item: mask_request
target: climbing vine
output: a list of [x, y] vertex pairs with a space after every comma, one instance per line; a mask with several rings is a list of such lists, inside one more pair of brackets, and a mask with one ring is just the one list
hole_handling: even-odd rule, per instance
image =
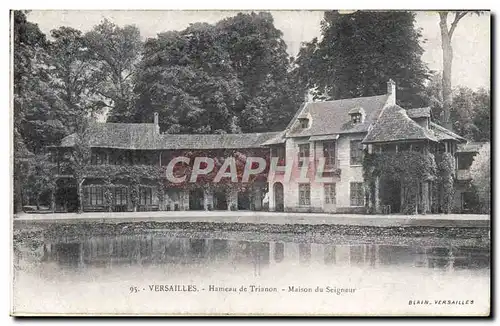
[[454, 188], [455, 160], [453, 156], [449, 153], [439, 153], [436, 158], [437, 164], [438, 178], [438, 182], [436, 190], [438, 192], [439, 202], [439, 210], [443, 213], [448, 214], [451, 212], [453, 200], [454, 192]]
[[111, 212], [113, 207], [113, 199], [114, 195], [113, 190], [113, 185], [110, 178], [108, 177], [104, 179], [104, 183], [105, 185], [103, 195], [105, 204], [108, 209], [109, 212]]
[[363, 166], [363, 173], [366, 184], [365, 189], [368, 199], [367, 203], [369, 212], [376, 213], [376, 203], [377, 197], [374, 193], [376, 189], [376, 182], [382, 178], [398, 182], [401, 186], [401, 211], [405, 214], [414, 214], [418, 212], [425, 212], [424, 206], [419, 199], [419, 192], [422, 181], [430, 181], [436, 179], [436, 164], [433, 154], [408, 151], [398, 152], [369, 153], [365, 151]]

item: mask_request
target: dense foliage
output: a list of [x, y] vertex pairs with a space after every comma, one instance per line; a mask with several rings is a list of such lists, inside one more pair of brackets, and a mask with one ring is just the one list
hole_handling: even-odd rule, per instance
[[324, 99], [337, 99], [378, 95], [386, 93], [386, 82], [392, 78], [397, 84], [397, 101], [404, 107], [418, 107], [424, 105], [422, 94], [429, 72], [421, 58], [423, 50], [419, 42], [422, 41], [420, 31], [415, 28], [415, 13], [407, 12], [358, 11], [351, 14], [342, 14], [336, 11], [326, 11], [321, 26], [322, 39], [316, 38], [304, 45], [301, 49], [296, 62], [298, 73], [298, 82], [308, 88], [314, 88], [314, 97]]
[[441, 213], [445, 213], [447, 214], [451, 213], [453, 201], [454, 191], [455, 163], [455, 158], [449, 153], [441, 153], [436, 155], [437, 171], [438, 176], [436, 184], [436, 188], [439, 200], [438, 205], [438, 209]]
[[[77, 145], [71, 155], [71, 167], [77, 180], [79, 198], [81, 203], [83, 182], [90, 173], [98, 173], [104, 177], [108, 188], [112, 187], [116, 178], [127, 178], [138, 184], [159, 172], [149, 168], [89, 167], [90, 151], [85, 134], [88, 122], [100, 118], [112, 122], [151, 122], [154, 112], [159, 112], [161, 131], [172, 133], [234, 133], [284, 130], [310, 89], [316, 99], [332, 99], [383, 94], [389, 77], [397, 82], [398, 102], [406, 108], [431, 104], [434, 117], [440, 119], [443, 106], [443, 90], [440, 79], [433, 80], [424, 87], [429, 71], [421, 59], [422, 52], [420, 31], [414, 27], [415, 14], [410, 12], [380, 12], [360, 11], [347, 15], [331, 11], [326, 12], [321, 27], [322, 37], [304, 44], [297, 58], [289, 58], [281, 30], [277, 29], [270, 13], [241, 13], [213, 24], [195, 23], [180, 31], [166, 31], [143, 42], [138, 28], [134, 26], [119, 26], [105, 19], [86, 33], [73, 28], [63, 26], [51, 31], [48, 38], [37, 25], [29, 22], [29, 12], [13, 11], [13, 23], [14, 201], [16, 210], [20, 209], [23, 196], [37, 199], [54, 188], [53, 165], [48, 159], [47, 147], [58, 144], [63, 137], [76, 132]], [[451, 115], [454, 130], [471, 140], [486, 141], [490, 139], [490, 91], [457, 88], [454, 93]], [[406, 207], [411, 210], [413, 173], [418, 176], [422, 167], [417, 162], [415, 167], [391, 167], [384, 173], [391, 176], [399, 171], [408, 190]], [[453, 184], [441, 168], [440, 177], [446, 185]], [[137, 201], [139, 189], [131, 189], [133, 200]], [[113, 200], [111, 191], [104, 193], [108, 204]], [[238, 169], [243, 165], [237, 159]], [[441, 203], [445, 212], [447, 204]], [[159, 197], [164, 189], [160, 186]]]
[[[465, 138], [470, 141], [491, 141], [491, 109], [490, 90], [482, 88], [475, 90], [462, 86], [453, 89], [451, 110], [450, 114], [451, 124], [454, 131]], [[425, 90], [424, 95], [425, 101], [432, 111], [432, 115], [435, 121], [441, 125], [445, 124], [444, 110], [443, 109], [444, 103], [442, 94], [441, 74], [435, 74], [430, 80]]]
[[139, 97], [134, 113], [134, 121], [149, 121], [155, 111], [160, 113], [160, 122], [162, 130], [171, 133], [231, 133], [282, 130], [290, 120], [302, 101], [304, 90], [300, 90], [293, 82], [288, 73], [291, 67], [282, 33], [274, 25], [272, 16], [268, 13], [237, 14], [214, 25], [203, 23], [192, 24], [184, 30], [161, 33], [155, 38], [148, 39], [144, 47], [144, 54], [137, 71], [137, 82], [135, 90]]
[[475, 188], [482, 206], [483, 211], [489, 213], [491, 210], [491, 160], [490, 145], [488, 144], [482, 147], [479, 152], [475, 157], [470, 170], [473, 184]]
[[391, 153], [387, 152], [383, 153], [369, 153], [365, 151], [363, 166], [363, 172], [369, 199], [368, 205], [371, 212], [374, 212], [375, 202], [376, 198], [375, 194], [375, 190], [377, 179], [385, 178], [396, 182], [401, 185], [401, 212], [405, 214], [414, 214], [418, 212], [425, 213], [421, 204], [418, 191], [422, 182], [435, 180], [436, 176], [436, 164], [434, 159], [434, 155], [408, 151]]

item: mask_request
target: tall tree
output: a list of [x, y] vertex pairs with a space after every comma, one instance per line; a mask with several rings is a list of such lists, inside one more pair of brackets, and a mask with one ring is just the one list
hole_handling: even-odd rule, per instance
[[473, 123], [477, 128], [478, 132], [475, 138], [476, 141], [491, 141], [491, 101], [490, 90], [482, 88], [474, 92], [474, 102], [475, 100]]
[[270, 130], [282, 130], [292, 117], [302, 99], [302, 93], [290, 76], [291, 63], [287, 54], [281, 31], [275, 28], [272, 16], [267, 13], [239, 14], [213, 25], [202, 23], [192, 24], [183, 31], [162, 33], [158, 37], [147, 40], [142, 61], [138, 70], [136, 92], [139, 98], [135, 112], [135, 121], [151, 121], [153, 111], [159, 111], [163, 131], [175, 133], [196, 132], [194, 133], [251, 132]]
[[423, 49], [420, 45], [421, 37], [420, 30], [415, 28], [415, 13], [404, 12], [359, 11], [349, 14], [342, 14], [336, 11], [326, 11], [321, 24], [322, 40], [315, 39], [303, 45], [297, 58], [298, 81], [308, 88], [314, 88], [314, 98], [336, 99], [383, 94], [386, 90], [386, 83], [390, 78], [397, 82], [397, 95], [398, 103], [406, 107], [420, 106], [424, 104], [422, 93], [429, 74], [428, 68], [422, 60]]
[[[471, 141], [490, 141], [491, 125], [490, 92], [489, 90], [482, 88], [475, 90], [462, 86], [452, 89], [452, 102], [449, 122], [457, 133]], [[442, 80], [440, 72], [432, 76], [424, 91], [426, 104], [431, 107], [433, 120], [444, 126], [443, 96]]]
[[459, 21], [468, 14], [467, 12], [461, 11], [456, 11], [453, 21], [448, 28], [448, 11], [443, 11], [439, 13], [440, 21], [439, 23], [441, 35], [441, 43], [443, 54], [442, 93], [443, 91], [443, 112], [444, 126], [450, 129], [452, 128], [452, 124], [450, 120], [450, 113], [452, 102], [452, 87], [451, 83], [452, 65], [453, 58], [452, 37]]
[[214, 26], [204, 23], [196, 23], [179, 32], [170, 32], [159, 34], [157, 38], [152, 38], [146, 41], [143, 59], [138, 72], [138, 82], [135, 90], [139, 97], [135, 117], [136, 121], [151, 121], [153, 111], [159, 112], [161, 128], [170, 133], [215, 133], [240, 132], [239, 124], [233, 110], [235, 101], [240, 97], [240, 82], [231, 66], [229, 57], [221, 43], [218, 31]]
[[100, 70], [95, 69], [95, 65], [92, 61], [91, 55], [83, 37], [81, 31], [68, 27], [61, 27], [51, 31], [52, 40], [48, 48], [49, 57], [49, 61], [51, 68], [49, 72], [53, 81], [53, 88], [66, 106], [66, 110], [64, 110], [62, 119], [64, 124], [71, 132], [75, 131], [75, 125], [80, 119], [75, 117], [94, 113], [97, 88], [101, 79], [102, 74]]
[[475, 107], [475, 92], [471, 89], [467, 87], [459, 87], [452, 93], [452, 109], [450, 113], [450, 119], [449, 124], [451, 124], [453, 129], [454, 130], [467, 139], [474, 140], [479, 131], [477, 127], [474, 123]]
[[13, 90], [14, 94], [13, 105], [13, 142], [14, 160], [13, 164], [14, 172], [14, 212], [20, 212], [22, 204], [22, 186], [36, 170], [32, 168], [34, 154], [42, 153], [46, 145], [53, 144], [65, 135], [66, 130], [57, 118], [61, 107], [61, 102], [51, 90], [49, 75], [47, 69], [47, 41], [45, 36], [36, 25], [27, 20], [26, 11], [13, 11], [10, 16], [13, 21]]
[[240, 13], [236, 16], [224, 19], [215, 25], [221, 30], [221, 35], [231, 60], [231, 64], [242, 83], [242, 96], [236, 105], [236, 109], [240, 114], [240, 122], [243, 131], [282, 130], [293, 116], [303, 98], [303, 91], [292, 81], [290, 72], [291, 63], [283, 37], [283, 33], [275, 27], [272, 15], [267, 12], [252, 13], [246, 14]]
[[117, 122], [115, 121], [127, 122], [131, 121], [132, 108], [135, 100], [133, 90], [134, 81], [133, 76], [140, 57], [142, 46], [139, 29], [135, 26], [129, 25], [122, 27], [117, 26], [105, 18], [102, 22], [84, 35], [85, 42], [93, 56], [94, 68], [101, 72], [99, 83], [96, 87], [99, 89], [98, 93], [103, 99], [96, 104], [102, 108], [106, 108], [110, 110], [108, 118], [108, 122]]

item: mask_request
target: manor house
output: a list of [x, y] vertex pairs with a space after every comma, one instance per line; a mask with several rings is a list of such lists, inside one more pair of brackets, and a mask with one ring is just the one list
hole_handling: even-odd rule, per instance
[[[303, 103], [284, 131], [278, 132], [239, 134], [169, 134], [160, 132], [158, 114], [154, 115], [152, 123], [93, 123], [87, 141], [92, 151], [90, 165], [141, 166], [153, 166], [164, 168], [172, 159], [181, 155], [195, 157], [205, 156], [220, 160], [229, 157], [263, 157], [268, 163], [271, 157], [278, 157], [278, 166], [288, 166], [290, 173], [280, 170], [268, 175], [268, 168], [250, 182], [223, 183], [215, 185], [209, 180], [173, 185], [157, 176], [141, 177], [140, 185], [126, 178], [105, 182], [106, 176], [88, 174], [77, 184], [73, 171], [66, 162], [77, 140], [76, 134], [65, 137], [60, 144], [51, 149], [57, 167], [57, 184], [52, 203], [53, 209], [59, 212], [76, 211], [81, 206], [86, 211], [212, 210], [255, 210], [348, 213], [365, 213], [367, 205], [362, 166], [364, 153], [411, 151], [426, 153], [449, 152], [456, 158], [455, 211], [468, 211], [473, 196], [468, 189], [470, 177], [467, 171], [478, 148], [477, 144], [467, 144], [465, 139], [433, 122], [430, 107], [406, 109], [396, 105], [396, 85], [391, 79], [387, 84], [387, 93], [382, 95], [329, 101]], [[380, 185], [380, 206], [376, 211], [396, 213], [402, 209], [399, 184]], [[421, 180], [419, 198], [426, 212], [432, 212], [432, 180]], [[319, 174], [329, 181], [324, 182], [312, 176]], [[111, 197], [106, 197], [106, 189], [111, 189]]]

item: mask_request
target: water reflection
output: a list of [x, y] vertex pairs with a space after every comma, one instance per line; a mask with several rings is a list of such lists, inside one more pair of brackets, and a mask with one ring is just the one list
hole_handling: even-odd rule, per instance
[[95, 267], [111, 268], [126, 265], [205, 265], [222, 265], [247, 266], [252, 268], [255, 275], [260, 275], [264, 269], [287, 265], [350, 266], [368, 268], [377, 268], [387, 266], [398, 266], [447, 270], [468, 269], [482, 269], [489, 268], [490, 253], [488, 248], [454, 247], [401, 246], [373, 244], [333, 244], [301, 243], [274, 241], [246, 241], [204, 238], [189, 238], [150, 234], [143, 235], [126, 235], [93, 237], [71, 242], [57, 241], [46, 241], [43, 245], [43, 262], [55, 262], [61, 266], [78, 268]]

